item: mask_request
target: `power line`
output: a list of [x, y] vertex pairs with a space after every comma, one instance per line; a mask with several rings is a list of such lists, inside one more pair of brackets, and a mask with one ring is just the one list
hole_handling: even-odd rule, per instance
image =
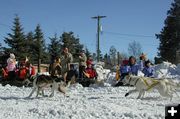
[[4, 27], [12, 28], [10, 26], [2, 23], [0, 23], [1, 26], [6, 26]]
[[132, 37], [146, 37], [155, 38], [155, 36], [148, 35], [144, 35], [134, 34], [126, 34], [114, 32], [104, 31], [102, 32], [105, 33], [115, 35], [127, 36]]

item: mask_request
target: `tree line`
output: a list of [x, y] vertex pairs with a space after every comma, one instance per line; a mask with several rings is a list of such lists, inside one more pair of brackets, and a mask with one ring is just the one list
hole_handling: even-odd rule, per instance
[[[9, 53], [14, 53], [16, 57], [17, 60], [19, 61], [25, 58], [27, 56], [30, 61], [30, 62], [34, 64], [45, 63], [50, 63], [51, 60], [56, 57], [60, 57], [62, 53], [64, 47], [70, 48], [69, 49], [69, 50], [73, 55], [76, 62], [78, 59], [78, 53], [82, 50], [83, 50], [84, 45], [80, 43], [80, 39], [75, 37], [73, 32], [65, 32], [61, 34], [63, 35], [58, 36], [55, 32], [54, 36], [50, 37], [49, 36], [50, 43], [46, 44], [43, 31], [42, 30], [40, 25], [38, 23], [34, 31], [31, 31], [25, 34], [22, 24], [21, 24], [19, 16], [16, 15], [14, 19], [13, 25], [12, 29], [11, 27], [12, 32], [7, 34], [8, 35], [4, 38], [4, 42], [9, 46], [7, 47], [3, 47], [1, 43], [0, 46], [0, 57], [1, 63], [6, 61], [5, 60], [9, 55]], [[86, 54], [90, 56], [90, 51], [86, 48]]]
[[[84, 48], [83, 44], [80, 43], [80, 39], [76, 37], [75, 37], [73, 32], [64, 32], [60, 35], [59, 36], [56, 32], [52, 37], [49, 37], [50, 43], [46, 44], [43, 31], [42, 30], [40, 24], [37, 24], [37, 25], [34, 31], [31, 31], [27, 33], [25, 33], [19, 17], [17, 14], [14, 19], [12, 29], [11, 27], [12, 32], [7, 34], [7, 36], [5, 36], [4, 41], [8, 46], [9, 47], [2, 47], [1, 43], [0, 45], [0, 61], [1, 63], [5, 63], [7, 58], [8, 58], [10, 53], [14, 53], [16, 57], [17, 60], [20, 61], [27, 57], [32, 64], [36, 64], [40, 65], [40, 63], [45, 63], [45, 64], [49, 63], [56, 57], [61, 57], [62, 52], [64, 47], [67, 47], [72, 54], [74, 58], [74, 62], [78, 62], [79, 53], [84, 49], [87, 56], [88, 57], [92, 57], [95, 61], [96, 59], [96, 54], [89, 51], [88, 48]], [[114, 46], [110, 46], [109, 52], [104, 55], [100, 52], [100, 60], [105, 62], [106, 64], [111, 66], [117, 64], [118, 60], [117, 54], [118, 52]], [[134, 41], [134, 42], [130, 43], [129, 46], [129, 53], [133, 55], [138, 56], [141, 52], [141, 48], [140, 44]], [[128, 54], [123, 53], [118, 54], [122, 59], [128, 56], [126, 55]], [[140, 49], [140, 50], [137, 51], [137, 49]]]
[[156, 34], [157, 39], [159, 39], [160, 43], [158, 48], [159, 52], [158, 53], [158, 57], [155, 58], [155, 62], [158, 63], [163, 61], [167, 61], [171, 62], [175, 64], [180, 63], [180, 0], [174, 0], [174, 1], [171, 5], [170, 11], [169, 9], [167, 12], [167, 17], [164, 22], [164, 26], [160, 32], [161, 33]]

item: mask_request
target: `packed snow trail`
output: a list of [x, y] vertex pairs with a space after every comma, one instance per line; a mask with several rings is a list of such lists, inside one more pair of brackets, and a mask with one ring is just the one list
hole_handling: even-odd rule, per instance
[[[165, 115], [165, 104], [179, 103], [180, 99], [177, 97], [173, 98], [172, 102], [169, 101], [169, 99], [160, 97], [159, 93], [156, 91], [151, 92], [146, 94], [144, 99], [136, 99], [138, 94], [134, 94], [129, 96], [125, 98], [124, 96], [127, 91], [134, 87], [103, 87], [95, 88], [91, 87], [85, 88], [78, 84], [75, 85], [70, 87], [67, 93], [70, 97], [65, 97], [60, 93], [56, 91], [53, 98], [46, 97], [34, 98], [27, 98], [32, 89], [30, 88], [24, 88], [12, 87], [8, 85], [4, 87], [0, 85], [0, 94], [1, 92], [0, 101], [1, 109], [0, 118], [3, 119], [51, 119], [93, 119], [121, 119], [125, 118], [134, 119], [146, 119], [144, 118], [153, 119], [158, 118], [163, 119]], [[47, 91], [46, 94], [49, 92], [51, 91]], [[180, 92], [177, 93], [180, 94]]]

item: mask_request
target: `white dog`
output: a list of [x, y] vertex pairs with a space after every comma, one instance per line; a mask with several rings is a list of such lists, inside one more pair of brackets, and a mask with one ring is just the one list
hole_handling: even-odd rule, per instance
[[130, 90], [127, 94], [126, 92], [125, 97], [132, 93], [139, 92], [139, 96], [136, 98], [142, 98], [144, 95], [146, 90], [147, 91], [148, 91], [152, 89], [157, 89], [161, 96], [168, 97], [172, 100], [173, 94], [174, 93], [178, 94], [175, 91], [175, 87], [178, 87], [176, 86], [178, 85], [173, 82], [169, 80], [165, 79], [156, 79], [148, 77], [144, 77], [129, 75], [128, 75], [124, 77], [123, 83], [132, 85], [136, 87], [136, 89], [132, 90]]
[[60, 81], [61, 82], [57, 82], [49, 76], [47, 75], [40, 75], [36, 77], [33, 82], [33, 89], [29, 96], [27, 97], [31, 97], [36, 90], [37, 94], [36, 96], [37, 98], [41, 90], [42, 92], [42, 96], [46, 96], [44, 94], [44, 89], [47, 88], [51, 87], [51, 93], [49, 97], [53, 97], [54, 95], [54, 93], [55, 89], [59, 89], [57, 90], [65, 95], [65, 91], [66, 87], [64, 82]]

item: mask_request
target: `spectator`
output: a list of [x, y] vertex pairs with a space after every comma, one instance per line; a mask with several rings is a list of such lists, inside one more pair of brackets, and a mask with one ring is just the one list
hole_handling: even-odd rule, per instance
[[87, 58], [85, 54], [85, 53], [84, 49], [83, 51], [81, 51], [79, 58], [79, 77], [80, 79], [83, 78], [83, 72], [85, 71], [86, 67]]
[[87, 87], [91, 84], [94, 84], [97, 77], [98, 76], [96, 70], [93, 68], [91, 63], [89, 62], [87, 65], [87, 67], [84, 73], [85, 77], [86, 78], [82, 80], [84, 80], [82, 84], [83, 86]]
[[15, 55], [12, 53], [11, 53], [9, 58], [7, 60], [7, 64], [8, 78], [9, 80], [13, 80], [16, 76], [15, 72], [16, 68], [16, 62]]
[[123, 60], [123, 62], [120, 68], [121, 80], [124, 79], [125, 76], [128, 75], [131, 69], [130, 70], [129, 61], [127, 60]]
[[68, 48], [64, 48], [62, 58], [61, 57], [62, 61], [61, 60], [62, 68], [62, 75], [64, 78], [64, 80], [66, 76], [68, 71], [70, 70], [70, 63], [74, 62], [73, 61], [73, 57], [71, 53], [69, 52]]
[[145, 66], [143, 70], [141, 71], [143, 72], [145, 77], [154, 77], [154, 73], [155, 73], [154, 71], [154, 67], [152, 66], [150, 61], [148, 60], [146, 61], [145, 62]]
[[122, 65], [120, 67], [120, 72], [121, 76], [120, 79], [117, 84], [115, 84], [116, 87], [119, 86], [123, 85], [122, 81], [126, 75], [128, 75], [130, 71], [129, 61], [127, 60], [123, 60]]
[[130, 56], [129, 59], [130, 73], [133, 75], [138, 75], [138, 71], [140, 70], [140, 64], [139, 66], [136, 62], [136, 58], [134, 56]]
[[138, 64], [140, 67], [141, 72], [142, 71], [145, 65], [145, 63], [146, 59], [147, 59], [145, 54], [143, 53], [142, 53], [139, 58], [140, 60]]

